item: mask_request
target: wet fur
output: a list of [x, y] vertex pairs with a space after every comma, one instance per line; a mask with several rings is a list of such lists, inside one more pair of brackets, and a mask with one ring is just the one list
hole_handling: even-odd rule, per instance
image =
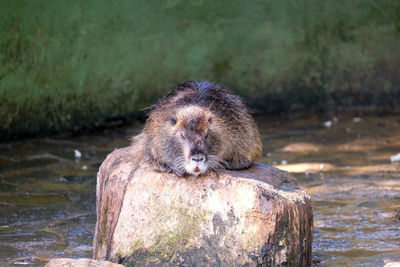
[[[177, 129], [188, 132], [193, 131], [205, 135], [207, 130], [208, 134], [205, 143], [207, 155], [208, 168], [216, 170], [223, 168], [231, 170], [238, 170], [248, 168], [260, 157], [262, 148], [260, 137], [255, 123], [243, 102], [239, 97], [232, 94], [219, 85], [205, 81], [189, 81], [176, 86], [173, 91], [154, 105], [142, 132], [132, 139], [136, 152], [157, 170], [165, 172], [173, 172], [180, 176], [185, 175], [183, 149], [181, 143], [177, 140], [176, 133]], [[172, 126], [171, 117], [178, 119], [176, 126]], [[176, 118], [177, 114], [182, 117]]]

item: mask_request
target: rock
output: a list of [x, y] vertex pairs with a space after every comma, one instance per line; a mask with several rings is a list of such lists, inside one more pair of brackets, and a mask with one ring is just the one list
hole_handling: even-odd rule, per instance
[[400, 153], [396, 154], [391, 156], [391, 160], [392, 164], [394, 162], [400, 161]]
[[116, 264], [108, 261], [99, 261], [91, 259], [81, 258], [83, 259], [76, 259], [60, 258], [56, 258], [58, 259], [53, 259], [48, 262], [45, 266], [46, 267], [122, 267], [124, 266], [120, 264]]
[[153, 265], [166, 266], [171, 265], [196, 266], [200, 265], [223, 266], [257, 265], [272, 266], [278, 265], [299, 266], [311, 266], [313, 218], [311, 202], [309, 195], [297, 187], [295, 179], [287, 172], [262, 164], [256, 164], [248, 170], [238, 171], [221, 171], [204, 176], [181, 178], [173, 174], [154, 172], [148, 164], [135, 162], [132, 146], [111, 152], [101, 166], [97, 176], [97, 220], [94, 243], [94, 259], [105, 259], [128, 265]]
[[385, 263], [384, 267], [400, 267], [400, 262], [387, 262], [389, 263]]

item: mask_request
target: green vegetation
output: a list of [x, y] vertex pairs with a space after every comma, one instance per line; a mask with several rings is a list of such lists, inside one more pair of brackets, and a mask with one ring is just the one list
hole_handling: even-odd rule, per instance
[[0, 12], [0, 137], [56, 132], [100, 124], [109, 119], [131, 117], [167, 92], [176, 82], [195, 79], [215, 81], [248, 98], [251, 106], [268, 111], [318, 110], [340, 106], [371, 105], [388, 108], [400, 108], [400, 1], [396, 0], [298, 0], [294, 1], [254, 0], [250, 1], [230, 0], [213, 1], [209, 0], [125, 1], [114, 0], [80, 1], [45, 0], [27, 1], [2, 0]]

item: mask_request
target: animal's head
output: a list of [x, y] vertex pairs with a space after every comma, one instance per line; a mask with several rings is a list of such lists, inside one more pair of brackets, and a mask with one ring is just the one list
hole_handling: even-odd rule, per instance
[[194, 105], [180, 107], [169, 114], [159, 114], [157, 120], [157, 124], [161, 125], [156, 135], [158, 140], [156, 142], [158, 147], [155, 147], [153, 153], [158, 154], [163, 156], [162, 161], [180, 172], [195, 175], [199, 175], [204, 173], [209, 169], [215, 169], [221, 166], [221, 157], [217, 156], [221, 154], [222, 150], [221, 143], [221, 139], [223, 131], [222, 124], [216, 116], [206, 108], [201, 107]]

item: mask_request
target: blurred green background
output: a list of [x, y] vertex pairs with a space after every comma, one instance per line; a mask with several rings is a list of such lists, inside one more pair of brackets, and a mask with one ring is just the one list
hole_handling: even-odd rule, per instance
[[400, 0], [304, 0], [288, 1], [258, 0], [245, 1], [241, 0], [192, 0], [138, 1], [100, 0], [93, 1], [63, 0], [0, 0], [0, 138], [5, 138], [57, 132], [104, 124], [111, 120], [135, 118], [141, 109], [151, 104], [169, 91], [175, 83], [187, 80], [213, 80], [246, 98], [252, 108], [268, 112], [321, 111], [340, 108], [369, 107], [375, 109], [400, 109]]

